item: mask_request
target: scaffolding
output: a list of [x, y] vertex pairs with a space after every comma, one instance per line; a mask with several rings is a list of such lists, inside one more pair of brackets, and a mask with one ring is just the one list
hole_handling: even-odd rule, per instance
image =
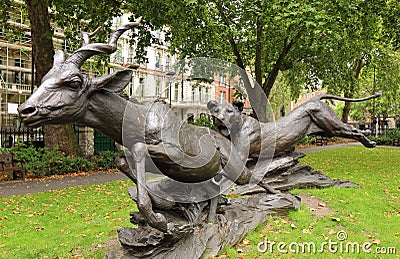
[[16, 2], [9, 13], [10, 17], [9, 24], [18, 29], [20, 33], [17, 35], [0, 30], [0, 127], [19, 127], [20, 125], [17, 115], [16, 109], [21, 102], [25, 101], [30, 94], [32, 89], [33, 74], [31, 36], [25, 13], [21, 5]]

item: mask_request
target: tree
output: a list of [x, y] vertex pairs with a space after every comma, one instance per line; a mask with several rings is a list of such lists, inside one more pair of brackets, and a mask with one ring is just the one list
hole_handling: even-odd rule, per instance
[[[54, 29], [51, 24], [54, 24], [64, 28], [67, 36], [72, 37], [78, 34], [83, 30], [93, 30], [98, 26], [110, 21], [113, 17], [121, 12], [121, 5], [122, 1], [116, 0], [81, 1], [43, 0], [25, 0], [27, 12], [30, 23], [32, 40], [32, 48], [36, 73], [35, 80], [36, 85], [39, 85], [43, 77], [49, 70], [52, 66], [53, 61], [54, 49], [52, 38], [54, 33]], [[78, 147], [75, 135], [71, 125], [64, 125], [56, 126], [50, 125], [44, 127], [45, 139], [46, 146], [51, 148], [58, 147], [67, 154], [78, 154]], [[8, 22], [10, 8], [15, 5], [14, 1], [5, 0], [0, 19], [4, 31], [16, 33], [15, 27], [10, 26]]]
[[[147, 45], [157, 40], [144, 31], [150, 28], [163, 30], [167, 32], [172, 51], [178, 51], [182, 58], [186, 57], [201, 56], [212, 57], [235, 62], [240, 68], [251, 67], [254, 76], [268, 97], [281, 71], [291, 89], [292, 95], [297, 97], [304, 87], [313, 88], [321, 84], [331, 92], [351, 97], [361, 89], [356, 80], [360, 77], [362, 68], [371, 64], [370, 57], [376, 49], [377, 40], [380, 39], [382, 15], [388, 10], [385, 1], [341, 0], [334, 1], [286, 0], [269, 1], [263, 0], [219, 0], [207, 1], [201, 0], [133, 1], [127, 0], [127, 9], [137, 16], [142, 15], [145, 21], [140, 32], [136, 35], [139, 40], [139, 46]], [[346, 104], [345, 114], [351, 106]], [[398, 19], [393, 14], [392, 19]]]

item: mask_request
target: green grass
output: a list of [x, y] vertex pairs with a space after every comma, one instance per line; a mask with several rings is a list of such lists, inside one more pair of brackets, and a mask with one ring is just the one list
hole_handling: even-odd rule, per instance
[[[381, 148], [369, 149], [361, 147], [350, 147], [306, 154], [308, 155], [301, 161], [333, 178], [349, 180], [359, 184], [360, 188], [343, 189], [337, 188], [295, 190], [291, 193], [305, 193], [316, 196], [325, 201], [335, 214], [316, 218], [303, 204], [299, 211], [293, 211], [286, 217], [272, 218], [252, 232], [236, 247], [227, 249], [219, 258], [304, 258], [395, 258], [400, 256], [400, 149]], [[133, 227], [129, 220], [129, 212], [137, 210], [134, 202], [128, 197], [127, 189], [131, 184], [128, 180], [109, 183], [0, 199], [0, 258], [103, 258], [107, 251], [98, 246], [117, 236], [116, 230], [121, 227]], [[276, 247], [271, 251], [261, 252], [256, 248], [260, 242], [266, 240], [277, 243], [282, 242], [304, 244], [313, 242], [317, 245], [330, 241], [337, 241], [336, 233], [342, 230], [347, 233], [348, 239], [344, 242], [373, 243], [372, 248], [381, 247], [396, 247], [396, 255], [360, 254], [329, 252], [326, 246], [323, 253], [280, 253]]]
[[116, 182], [59, 190], [0, 199], [0, 258], [104, 258], [105, 252], [100, 245], [117, 236], [116, 230], [121, 227], [130, 227], [134, 226], [129, 222], [129, 212], [137, 210], [135, 203], [128, 196], [127, 189], [130, 185], [130, 181], [116, 181]]
[[[302, 163], [307, 164], [333, 178], [352, 181], [359, 184], [360, 188], [337, 188], [293, 190], [294, 194], [304, 193], [315, 196], [325, 201], [335, 214], [318, 217], [302, 204], [300, 211], [291, 211], [287, 217], [279, 218], [270, 218], [266, 224], [260, 226], [246, 237], [243, 242], [234, 248], [229, 248], [219, 258], [262, 258], [266, 257], [289, 258], [400, 258], [400, 149], [383, 148], [367, 149], [363, 147], [348, 147], [307, 154]], [[320, 250], [322, 243], [331, 241], [340, 243], [337, 237], [338, 231], [345, 231], [347, 239], [342, 242], [343, 250], [338, 246], [336, 252], [329, 252], [327, 244], [321, 253], [308, 252], [307, 246], [310, 242], [316, 244], [316, 251]], [[271, 242], [265, 253], [260, 252], [257, 247], [260, 242], [265, 240], [276, 243], [283, 242], [287, 245], [284, 249], [287, 253], [278, 252], [277, 245], [270, 251]], [[361, 249], [359, 254], [349, 246], [348, 252], [346, 252], [346, 246], [348, 242], [357, 243], [361, 245], [367, 242], [371, 244], [371, 253], [366, 253]], [[292, 248], [296, 250], [296, 244], [305, 245], [305, 253], [299, 253], [291, 252], [288, 245], [294, 241]], [[386, 255], [376, 253], [376, 249], [394, 248], [396, 249], [396, 254]], [[301, 251], [301, 247], [297, 250]]]

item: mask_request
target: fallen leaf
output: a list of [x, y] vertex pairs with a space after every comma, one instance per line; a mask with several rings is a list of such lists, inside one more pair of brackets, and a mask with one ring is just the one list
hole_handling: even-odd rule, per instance
[[250, 243], [251, 242], [247, 239], [245, 239], [241, 242], [245, 245], [249, 245]]
[[373, 239], [372, 242], [374, 244], [375, 244], [379, 245], [381, 242], [381, 241], [377, 239]]
[[320, 207], [324, 207], [327, 206], [323, 203], [318, 203], [318, 206]]
[[340, 222], [340, 218], [332, 217], [331, 218], [332, 221]]
[[297, 226], [293, 223], [290, 225], [292, 229], [297, 229]]

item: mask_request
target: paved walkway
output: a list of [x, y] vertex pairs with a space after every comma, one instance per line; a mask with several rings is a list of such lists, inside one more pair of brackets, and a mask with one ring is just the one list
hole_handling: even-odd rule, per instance
[[[67, 176], [63, 178], [57, 179], [53, 179], [33, 180], [29, 179], [25, 181], [10, 181], [0, 182], [0, 198], [16, 195], [22, 195], [30, 193], [42, 192], [50, 190], [54, 190], [85, 185], [99, 184], [112, 181], [128, 179], [125, 175], [121, 173], [116, 170], [114, 173], [106, 172], [108, 173], [103, 172], [91, 174], [83, 176]], [[348, 143], [329, 145], [298, 149], [298, 151], [306, 153], [313, 152], [335, 148], [338, 148], [350, 146], [357, 146], [362, 144], [355, 142]]]
[[295, 149], [297, 150], [304, 153], [315, 152], [323, 150], [327, 150], [329, 149], [346, 147], [351, 146], [362, 146], [362, 144], [358, 142], [350, 142], [348, 143], [344, 143], [328, 145], [320, 146], [315, 146], [308, 148]]
[[24, 181], [20, 180], [0, 182], [0, 198], [16, 195], [24, 195], [24, 194], [41, 192], [66, 188], [80, 186], [84, 185], [99, 184], [112, 181], [128, 179], [125, 175], [116, 170], [115, 169], [115, 173], [107, 172], [102, 172], [81, 176], [66, 176], [62, 178], [58, 179], [51, 179], [33, 180], [29, 179]]

